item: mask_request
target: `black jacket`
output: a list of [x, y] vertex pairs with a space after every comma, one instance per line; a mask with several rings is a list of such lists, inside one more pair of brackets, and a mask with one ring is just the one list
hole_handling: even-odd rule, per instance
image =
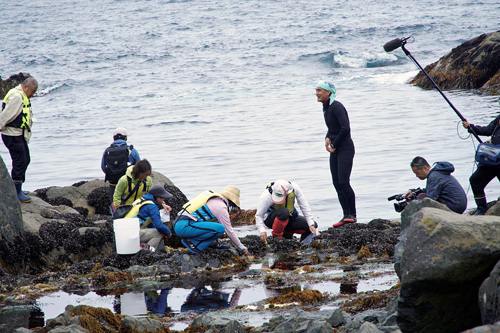
[[467, 131], [471, 132], [471, 126], [475, 133], [482, 136], [491, 136], [491, 143], [496, 145], [500, 145], [500, 115], [497, 116], [497, 117], [486, 126], [480, 126], [471, 124]]

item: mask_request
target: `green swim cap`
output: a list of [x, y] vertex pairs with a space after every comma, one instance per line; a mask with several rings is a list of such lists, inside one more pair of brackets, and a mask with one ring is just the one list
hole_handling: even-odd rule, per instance
[[334, 102], [336, 95], [336, 90], [335, 86], [331, 83], [327, 81], [319, 81], [316, 86], [317, 87], [321, 88], [328, 91], [331, 91], [330, 100], [329, 106], [330, 105]]

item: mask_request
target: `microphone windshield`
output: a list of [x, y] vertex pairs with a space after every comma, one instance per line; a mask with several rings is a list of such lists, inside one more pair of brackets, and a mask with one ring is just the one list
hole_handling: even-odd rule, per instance
[[403, 45], [403, 41], [399, 38], [396, 38], [386, 43], [383, 47], [386, 52], [390, 52], [402, 46]]

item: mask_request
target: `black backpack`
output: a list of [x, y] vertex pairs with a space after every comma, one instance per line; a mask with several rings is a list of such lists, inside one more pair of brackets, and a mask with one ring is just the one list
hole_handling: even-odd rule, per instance
[[[128, 165], [129, 155], [129, 150], [127, 146], [128, 145], [116, 146], [112, 144], [104, 151], [105, 173], [105, 181], [109, 181], [110, 184], [116, 184], [121, 177], [126, 173]], [[132, 150], [134, 146], [130, 145], [130, 150]]]

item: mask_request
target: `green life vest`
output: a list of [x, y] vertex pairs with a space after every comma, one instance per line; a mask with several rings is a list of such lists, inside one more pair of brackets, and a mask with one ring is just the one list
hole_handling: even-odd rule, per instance
[[12, 121], [5, 126], [20, 128], [24, 130], [28, 130], [28, 132], [31, 132], [30, 123], [31, 125], [31, 104], [29, 99], [24, 92], [24, 91], [13, 88], [6, 95], [3, 100], [2, 107], [2, 111], [4, 110], [8, 99], [13, 93], [20, 93], [23, 99], [23, 108], [21, 113]]
[[145, 220], [139, 215], [139, 211], [142, 206], [149, 204], [154, 204], [156, 203], [150, 200], [145, 200], [142, 198], [139, 199], [133, 202], [131, 210], [125, 215], [125, 218], [130, 218], [139, 217], [141, 221], [144, 221], [141, 225], [141, 229], [145, 229], [151, 223], [152, 219], [150, 218], [146, 220]]

